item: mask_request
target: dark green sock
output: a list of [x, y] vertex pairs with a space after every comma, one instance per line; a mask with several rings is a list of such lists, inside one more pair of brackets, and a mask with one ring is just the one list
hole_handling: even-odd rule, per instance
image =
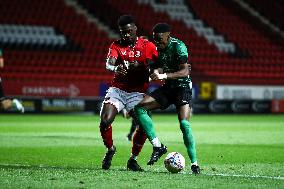
[[193, 163], [197, 161], [196, 151], [195, 142], [190, 124], [187, 120], [183, 119], [185, 120], [181, 120], [180, 125], [180, 129], [182, 130], [184, 143], [186, 147], [187, 151], [188, 154], [191, 161], [191, 163]]
[[134, 108], [134, 109], [137, 120], [139, 124], [143, 129], [147, 136], [150, 141], [152, 141], [156, 136], [153, 125], [153, 123], [151, 118], [148, 114], [147, 110], [143, 109], [145, 108], [135, 106], [137, 107]]

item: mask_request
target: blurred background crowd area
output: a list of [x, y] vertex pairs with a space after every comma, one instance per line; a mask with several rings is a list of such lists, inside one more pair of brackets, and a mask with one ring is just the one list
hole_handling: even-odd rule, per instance
[[[64, 111], [88, 111], [97, 110], [113, 75], [105, 70], [105, 61], [109, 46], [113, 40], [120, 38], [117, 26], [117, 18], [123, 14], [130, 14], [135, 17], [139, 35], [147, 36], [151, 39], [152, 27], [159, 22], [168, 22], [172, 27], [172, 35], [184, 41], [188, 47], [192, 67], [193, 95], [195, 112], [272, 112], [279, 113], [284, 112], [284, 31], [283, 21], [284, 15], [284, 1], [278, 0], [269, 1], [261, 0], [116, 0], [0, 0], [0, 48], [3, 52], [5, 66], [0, 72], [6, 96], [13, 97], [18, 97], [22, 99], [27, 112]], [[155, 88], [157, 84], [152, 84], [150, 88]]]

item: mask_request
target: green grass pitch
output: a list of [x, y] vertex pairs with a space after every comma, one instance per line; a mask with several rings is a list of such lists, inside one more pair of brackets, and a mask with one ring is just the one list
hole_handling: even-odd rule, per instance
[[126, 170], [126, 163], [130, 155], [131, 143], [125, 139], [130, 126], [130, 121], [118, 115], [113, 126], [113, 136], [114, 142], [117, 147], [117, 153], [114, 157], [111, 169], [107, 171], [101, 170], [101, 161], [105, 152], [98, 128], [99, 120], [97, 115], [2, 115], [0, 117], [0, 188], [104, 188], [223, 188], [251, 188], [284, 188], [284, 115], [194, 115], [191, 120], [191, 124], [197, 143], [198, 160], [202, 170], [202, 174], [197, 176], [191, 174], [189, 160], [183, 142], [176, 115], [153, 115], [156, 131], [162, 142], [168, 146], [169, 152], [178, 151], [185, 156], [187, 165], [185, 170], [178, 174], [172, 174], [167, 172], [163, 165], [164, 156], [153, 166], [146, 165], [152, 151], [150, 143], [146, 142], [138, 160], [140, 164], [145, 170], [144, 172], [131, 172]]

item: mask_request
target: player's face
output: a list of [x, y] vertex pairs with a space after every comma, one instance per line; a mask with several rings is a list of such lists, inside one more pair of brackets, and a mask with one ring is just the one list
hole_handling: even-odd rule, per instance
[[137, 37], [136, 33], [137, 29], [137, 27], [133, 24], [128, 24], [124, 26], [119, 26], [120, 34], [123, 41], [127, 43], [131, 43], [130, 44], [135, 42]]
[[163, 49], [167, 47], [168, 43], [169, 36], [169, 32], [163, 33], [154, 33], [153, 31], [153, 39], [158, 49]]

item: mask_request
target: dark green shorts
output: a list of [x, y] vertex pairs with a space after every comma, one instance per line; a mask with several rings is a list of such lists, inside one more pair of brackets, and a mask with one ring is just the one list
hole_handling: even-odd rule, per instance
[[172, 88], [165, 85], [163, 85], [149, 94], [149, 96], [153, 97], [161, 106], [161, 109], [165, 109], [171, 105], [173, 104], [177, 107], [179, 107], [188, 103], [191, 108], [192, 104], [191, 100], [192, 96], [192, 90], [189, 88]]

